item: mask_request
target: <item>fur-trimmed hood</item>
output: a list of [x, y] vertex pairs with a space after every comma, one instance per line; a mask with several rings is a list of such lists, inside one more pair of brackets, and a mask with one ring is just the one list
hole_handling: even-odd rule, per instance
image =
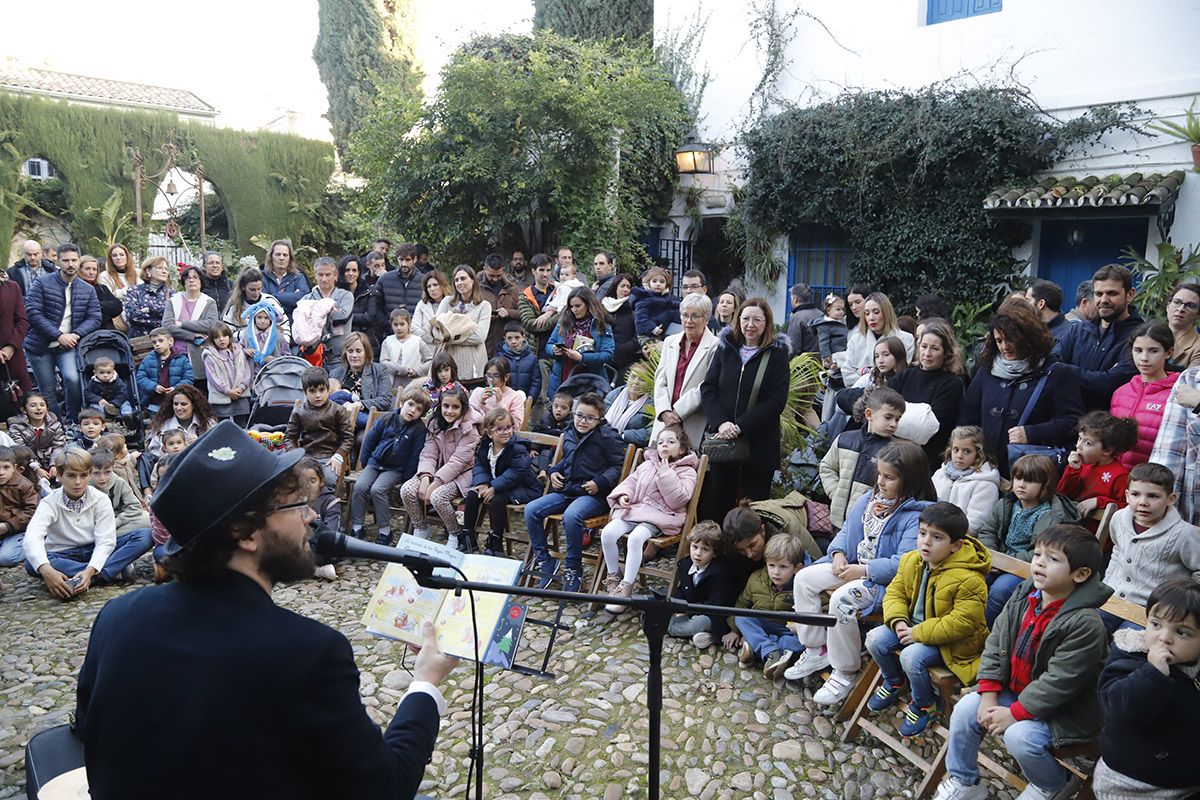
[[[739, 350], [739, 345], [732, 341], [733, 330], [732, 326], [726, 326], [717, 334], [718, 338], [718, 346], [729, 348], [735, 351]], [[782, 351], [790, 360], [791, 354], [791, 347], [786, 335], [777, 335], [774, 338], [772, 342], [768, 347], [773, 350]]]

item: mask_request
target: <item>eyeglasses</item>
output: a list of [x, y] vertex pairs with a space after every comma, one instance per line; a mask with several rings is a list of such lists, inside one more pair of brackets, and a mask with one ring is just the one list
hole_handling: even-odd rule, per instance
[[1200, 303], [1183, 301], [1173, 297], [1169, 302], [1169, 305], [1174, 308], [1181, 308], [1193, 312], [1200, 311]]
[[502, 426], [493, 428], [492, 431], [494, 433], [504, 435], [513, 432], [514, 427], [510, 425], [508, 426]]
[[307, 498], [303, 498], [299, 501], [280, 505], [275, 505], [268, 507], [267, 513], [270, 514], [296, 509], [305, 509], [309, 508]]
[[576, 411], [573, 415], [576, 420], [589, 424], [598, 421], [600, 417], [592, 415], [583, 414]]
[[698, 314], [682, 314], [681, 319], [685, 321], [702, 321], [706, 318], [702, 315]]
[[501, 377], [499, 373], [495, 372], [489, 372], [485, 374], [485, 378], [491, 380], [496, 380]]

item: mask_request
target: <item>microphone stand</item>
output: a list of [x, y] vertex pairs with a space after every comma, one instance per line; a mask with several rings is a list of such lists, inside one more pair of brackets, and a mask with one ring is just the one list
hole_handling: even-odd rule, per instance
[[[658, 800], [660, 793], [660, 753], [662, 690], [662, 649], [670, 618], [677, 613], [749, 617], [787, 622], [791, 621], [830, 628], [838, 622], [835, 616], [826, 614], [767, 611], [695, 604], [661, 596], [640, 595], [630, 598], [567, 592], [556, 590], [473, 582], [433, 575], [425, 570], [410, 568], [418, 584], [428, 589], [453, 590], [457, 596], [465, 590], [543, 598], [565, 602], [619, 604], [642, 612], [642, 629], [649, 647], [649, 665], [646, 684], [649, 725], [648, 799]], [[483, 754], [481, 744], [476, 784], [476, 800], [482, 800]]]

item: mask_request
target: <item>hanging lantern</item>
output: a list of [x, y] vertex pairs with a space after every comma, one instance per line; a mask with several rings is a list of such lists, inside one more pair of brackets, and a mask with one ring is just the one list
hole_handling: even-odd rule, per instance
[[677, 171], [681, 174], [710, 174], [714, 172], [714, 153], [711, 147], [695, 141], [694, 137], [689, 137], [688, 141], [675, 151], [675, 156]]

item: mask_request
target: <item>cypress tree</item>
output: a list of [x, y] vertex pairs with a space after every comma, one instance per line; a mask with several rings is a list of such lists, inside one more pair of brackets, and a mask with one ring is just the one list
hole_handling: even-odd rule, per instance
[[598, 40], [624, 37], [628, 41], [652, 42], [654, 13], [652, 0], [535, 0], [534, 30], [549, 29], [562, 35], [583, 40]]
[[415, 53], [416, 18], [413, 0], [319, 0], [319, 32], [313, 51], [313, 57], [329, 96], [328, 114], [337, 150], [344, 163], [348, 161], [348, 140], [360, 122], [372, 109], [381, 87], [388, 86], [413, 95], [420, 95], [421, 76]]

